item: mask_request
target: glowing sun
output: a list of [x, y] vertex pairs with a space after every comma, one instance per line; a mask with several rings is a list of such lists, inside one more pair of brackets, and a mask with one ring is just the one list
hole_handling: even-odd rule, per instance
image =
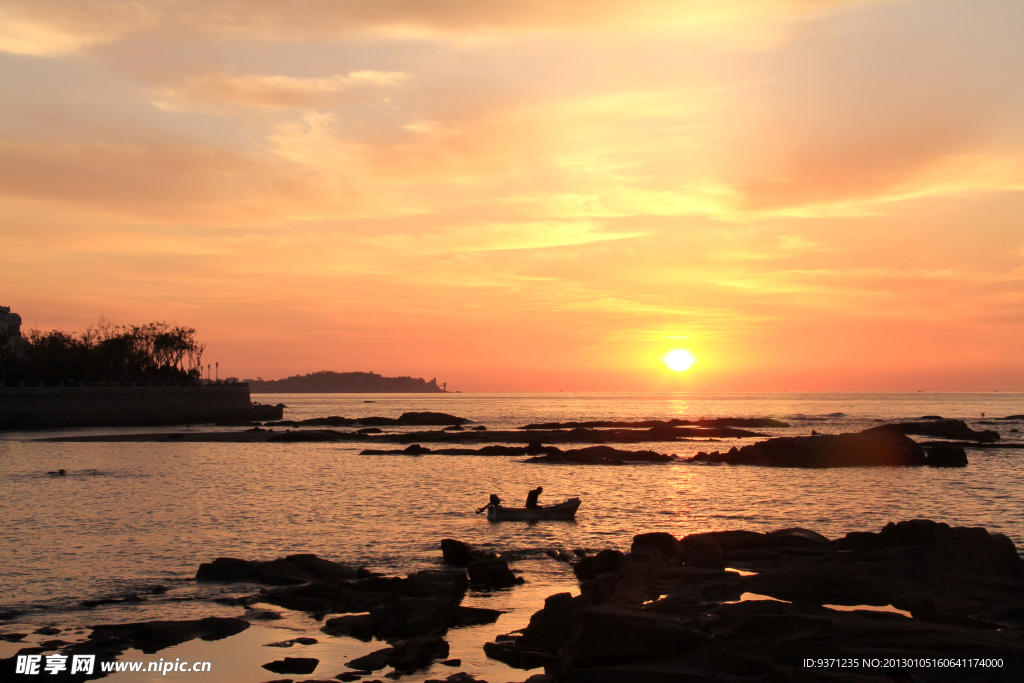
[[696, 361], [692, 354], [685, 350], [677, 349], [668, 353], [663, 360], [670, 369], [677, 372], [682, 372], [688, 370]]

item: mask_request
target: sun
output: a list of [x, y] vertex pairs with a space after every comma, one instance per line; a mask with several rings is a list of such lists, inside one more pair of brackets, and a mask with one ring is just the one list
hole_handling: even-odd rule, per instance
[[682, 372], [687, 370], [697, 361], [689, 351], [677, 349], [667, 353], [663, 360], [670, 369], [677, 372]]

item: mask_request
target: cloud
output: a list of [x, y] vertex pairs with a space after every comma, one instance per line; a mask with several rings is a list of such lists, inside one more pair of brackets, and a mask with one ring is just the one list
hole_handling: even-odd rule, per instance
[[163, 17], [163, 2], [157, 2], [77, 0], [6, 0], [0, 8], [0, 51], [26, 55], [47, 56], [75, 53], [85, 48], [115, 41], [125, 36], [152, 27]]
[[307, 174], [303, 169], [241, 153], [170, 143], [138, 145], [81, 144], [0, 141], [0, 196], [43, 202], [57, 206], [66, 205], [116, 216], [140, 218], [157, 223], [169, 221], [198, 221], [208, 224], [258, 219], [268, 220], [290, 214], [309, 197], [305, 184]]
[[281, 75], [247, 74], [213, 71], [187, 77], [182, 87], [165, 90], [156, 102], [158, 107], [180, 111], [183, 105], [194, 104], [281, 108], [320, 108], [382, 99], [381, 89], [394, 87], [408, 79], [410, 75], [400, 72], [387, 72], [364, 70], [323, 78], [300, 78]]
[[[445, 34], [479, 38], [491, 32], [599, 27], [672, 26], [694, 26], [705, 32], [720, 26], [723, 39], [736, 32], [736, 24], [803, 16], [839, 5], [870, 2], [878, 0], [628, 0], [518, 0], [515, 4], [501, 0], [318, 0], [114, 0], [7, 0], [0, 14], [0, 50], [33, 55], [66, 54], [121, 39], [127, 35], [153, 29], [165, 34], [202, 35], [261, 40], [297, 41], [362, 32], [383, 32], [393, 35], [416, 36]], [[745, 32], [746, 39], [757, 39], [765, 34], [764, 29]]]

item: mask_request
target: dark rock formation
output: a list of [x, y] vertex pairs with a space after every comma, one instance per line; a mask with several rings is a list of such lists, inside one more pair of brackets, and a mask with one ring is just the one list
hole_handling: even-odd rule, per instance
[[473, 561], [468, 566], [468, 571], [470, 584], [487, 588], [505, 588], [524, 583], [524, 578], [515, 576], [510, 570], [506, 561], [498, 558], [487, 558]]
[[300, 637], [289, 640], [265, 644], [264, 646], [269, 647], [290, 648], [297, 644], [306, 645], [311, 645], [319, 643], [316, 638]]
[[394, 449], [386, 450], [368, 449], [361, 451], [360, 455], [381, 455], [385, 454], [404, 455], [412, 455], [416, 456], [431, 453], [431, 449], [422, 446], [418, 444], [413, 444], [403, 449]]
[[531, 458], [523, 462], [555, 464], [565, 463], [586, 464], [603, 464], [618, 465], [637, 462], [660, 463], [676, 461], [673, 456], [661, 454], [651, 451], [636, 451], [622, 450], [607, 446], [594, 446], [585, 448], [563, 451], [556, 449], [546, 455]]
[[397, 672], [408, 674], [429, 666], [433, 661], [446, 658], [449, 652], [449, 644], [438, 636], [412, 637], [406, 640], [394, 640], [391, 647], [382, 649], [352, 660], [346, 664], [349, 668], [367, 671], [376, 671], [391, 665]]
[[253, 561], [230, 558], [217, 558], [211, 563], [201, 563], [195, 577], [195, 581], [242, 581], [272, 585], [292, 585], [305, 583], [312, 581], [334, 579], [356, 579], [360, 570], [350, 566], [322, 559], [312, 554], [296, 554], [270, 561]]
[[898, 423], [882, 425], [865, 430], [869, 432], [874, 431], [889, 432], [899, 434], [910, 434], [969, 441], [992, 442], [1000, 439], [998, 432], [990, 430], [980, 431], [972, 430], [963, 420], [939, 419], [926, 422]]
[[241, 619], [231, 618], [209, 617], [200, 620], [184, 621], [154, 621], [150, 622], [94, 626], [88, 640], [102, 643], [106, 647], [112, 647], [122, 651], [131, 648], [135, 648], [147, 654], [152, 654], [162, 649], [198, 638], [208, 641], [219, 640], [239, 633], [249, 628], [249, 623]]
[[621, 421], [601, 421], [540, 423], [524, 425], [519, 429], [530, 430], [541, 430], [587, 428], [630, 428], [659, 429], [687, 426], [709, 427], [780, 428], [790, 427], [789, 423], [769, 418], [717, 418], [692, 421], [679, 419], [665, 420]]
[[465, 568], [472, 562], [479, 559], [485, 559], [494, 555], [475, 550], [471, 545], [454, 539], [443, 539], [440, 543], [444, 562], [453, 566]]
[[616, 573], [624, 567], [627, 561], [626, 556], [620, 551], [606, 548], [595, 555], [582, 557], [573, 568], [577, 578], [583, 581], [591, 580], [603, 574], [611, 574]]
[[935, 467], [962, 467], [968, 465], [968, 461], [966, 453], [962, 445], [952, 443], [934, 443], [926, 447], [927, 457], [927, 465]]
[[310, 674], [314, 672], [320, 660], [314, 658], [293, 658], [287, 657], [282, 660], [278, 660], [261, 665], [262, 667], [274, 673], [283, 674]]
[[[1024, 664], [1024, 642], [1018, 637], [1024, 624], [1024, 567], [1010, 539], [979, 528], [956, 528], [922, 519], [891, 524], [877, 533], [856, 532], [834, 542], [806, 529], [786, 529], [766, 534], [742, 530], [697, 534], [678, 539], [662, 533], [635, 536], [631, 556], [603, 550], [606, 570], [581, 574], [581, 595], [553, 594], [520, 635], [503, 636], [484, 647], [489, 656], [523, 669], [542, 665], [560, 681], [582, 682], [641, 681], [833, 681], [878, 680], [888, 671], [882, 666], [856, 670], [808, 671], [804, 659], [823, 658], [858, 660], [893, 658], [913, 660], [964, 657], [1002, 660], [1001, 668], [960, 667], [955, 670], [901, 664], [887, 673], [895, 680], [946, 681], [1016, 681]], [[711, 547], [724, 566], [745, 569], [745, 573], [694, 565], [707, 558]]]
[[874, 466], [910, 466], [927, 464], [927, 459], [923, 448], [907, 436], [888, 430], [873, 428], [859, 433], [848, 434], [774, 438], [737, 449], [733, 448], [725, 454], [713, 453], [700, 453], [692, 458], [690, 462], [716, 462], [777, 467], [799, 467], [808, 468]]
[[468, 423], [469, 419], [438, 412], [405, 412], [398, 419], [392, 418], [375, 417], [359, 418], [357, 423], [367, 426], [441, 426], [460, 425]]

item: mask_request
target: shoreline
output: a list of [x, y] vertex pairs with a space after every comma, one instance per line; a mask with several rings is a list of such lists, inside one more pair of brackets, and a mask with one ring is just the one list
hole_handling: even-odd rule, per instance
[[[610, 549], [583, 553], [565, 566], [577, 576], [578, 590], [547, 595], [540, 610], [511, 622], [451, 628], [413, 619], [392, 646], [435, 633], [455, 643], [462, 633], [473, 637], [415, 664], [416, 672], [392, 668], [381, 659], [370, 672], [358, 673], [366, 655], [388, 651], [384, 640], [361, 641], [324, 633], [335, 620], [349, 628], [367, 613], [358, 603], [342, 610], [333, 596], [328, 612], [290, 596], [329, 596], [335, 589], [318, 572], [349, 572], [341, 565], [326, 563], [293, 587], [273, 588], [274, 574], [265, 576], [258, 585], [231, 582], [230, 574], [213, 575], [233, 594], [244, 593], [229, 603], [244, 607], [243, 622], [204, 644], [196, 634], [166, 644], [135, 628], [144, 641], [128, 640], [117, 655], [103, 645], [111, 628], [37, 630], [36, 637], [1, 644], [6, 653], [99, 652], [120, 661], [174, 657], [203, 658], [232, 672], [231, 679], [245, 682], [273, 679], [258, 667], [286, 656], [317, 658], [316, 680], [348, 669], [348, 680], [377, 681], [400, 678], [413, 683], [462, 671], [492, 682], [526, 680], [544, 667], [547, 682], [649, 681], [678, 681], [737, 675], [735, 664], [788, 679], [802, 670], [805, 659], [826, 656], [873, 659], [883, 650], [908, 661], [971, 656], [1005, 661], [996, 669], [957, 670], [959, 680], [1002, 680], [1024, 662], [1024, 642], [1015, 636], [1024, 624], [1024, 564], [1012, 542], [1001, 534], [922, 520], [890, 523], [878, 532], [855, 531], [833, 541], [807, 529], [791, 528], [768, 533], [739, 530], [705, 532], [677, 538], [665, 533], [636, 534], [628, 552]], [[921, 681], [944, 681], [949, 671], [927, 666], [903, 666]], [[300, 636], [317, 641], [278, 649], [264, 646]], [[469, 606], [486, 608], [493, 595], [477, 591]], [[279, 561], [260, 563], [260, 571], [281, 572]], [[495, 561], [469, 549], [472, 563]], [[516, 586], [498, 594], [511, 598], [525, 588]], [[14, 658], [0, 659], [0, 673], [13, 666]], [[482, 647], [489, 659], [473, 657], [474, 647]], [[456, 577], [461, 570], [449, 567], [442, 574]], [[9, 633], [14, 622], [4, 620], [2, 632]], [[329, 618], [337, 613], [356, 612], [352, 617]], [[85, 680], [57, 675], [46, 680]], [[352, 579], [338, 579], [339, 585], [354, 586]], [[130, 680], [158, 680], [153, 674]], [[441, 662], [458, 659], [456, 667]]]

